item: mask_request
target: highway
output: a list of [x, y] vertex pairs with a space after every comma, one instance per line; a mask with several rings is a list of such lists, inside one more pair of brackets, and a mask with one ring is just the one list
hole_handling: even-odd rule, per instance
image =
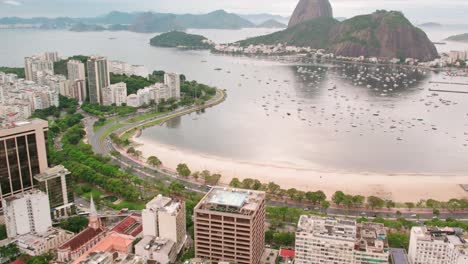
[[[128, 156], [123, 153], [118, 157], [111, 156], [109, 153], [116, 149], [108, 136], [104, 137], [105, 133], [116, 124], [119, 123], [123, 126], [112, 132], [120, 135], [133, 128], [138, 127], [150, 122], [161, 120], [186, 114], [199, 110], [206, 107], [211, 107], [222, 102], [225, 98], [225, 93], [218, 91], [216, 95], [202, 107], [194, 107], [182, 108], [169, 113], [135, 123], [129, 123], [128, 120], [138, 115], [134, 115], [118, 118], [113, 122], [102, 127], [97, 131], [93, 133], [93, 125], [96, 120], [96, 118], [84, 113], [86, 117], [84, 122], [87, 133], [88, 144], [90, 144], [95, 152], [113, 159], [113, 163], [119, 166], [123, 169], [131, 168], [136, 177], [143, 178], [161, 179], [167, 187], [172, 181], [178, 181], [184, 184], [185, 188], [203, 194], [210, 189], [202, 184], [178, 178], [176, 173], [167, 169], [161, 169], [147, 166], [144, 162]], [[418, 215], [420, 220], [429, 220], [434, 218], [433, 214], [431, 209], [417, 209], [409, 210], [405, 208], [401, 208], [389, 210], [381, 209], [372, 210], [364, 208], [354, 208], [350, 209], [331, 207], [326, 210], [327, 215], [344, 215], [353, 217], [381, 217], [393, 219], [400, 217], [397, 213], [398, 210], [403, 218], [417, 220], [415, 215]], [[445, 210], [440, 210], [439, 219], [451, 218], [468, 221], [468, 210], [456, 211], [452, 212]], [[310, 210], [325, 213], [320, 208], [308, 205], [293, 203], [287, 203], [280, 201], [269, 201], [267, 205], [276, 206], [285, 206]]]

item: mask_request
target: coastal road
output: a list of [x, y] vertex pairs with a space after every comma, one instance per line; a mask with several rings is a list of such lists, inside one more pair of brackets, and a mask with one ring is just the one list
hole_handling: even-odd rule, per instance
[[[145, 164], [145, 162], [126, 155], [125, 153], [116, 158], [108, 154], [114, 150], [120, 151], [115, 148], [108, 136], [109, 130], [117, 124], [122, 125], [112, 133], [120, 134], [133, 128], [138, 127], [150, 122], [161, 120], [186, 114], [199, 109], [191, 107], [188, 108], [182, 108], [170, 113], [165, 114], [149, 119], [133, 123], [128, 123], [128, 120], [139, 114], [118, 118], [115, 121], [104, 126], [94, 133], [93, 128], [93, 119], [88, 115], [85, 123], [87, 134], [88, 142], [92, 147], [94, 152], [113, 158], [113, 163], [118, 165], [123, 169], [131, 169], [136, 177], [143, 178], [161, 179], [165, 185], [169, 185], [173, 181], [178, 181], [184, 184], [185, 188], [203, 194], [207, 192], [209, 188], [202, 184], [179, 178], [175, 172], [150, 167]], [[380, 210], [370, 210], [363, 208], [354, 209], [334, 208], [327, 208], [326, 213], [330, 215], [341, 215], [372, 218], [376, 216], [387, 218], [398, 218], [397, 211], [400, 211], [402, 217], [416, 221], [418, 216], [421, 221], [433, 219], [432, 210], [428, 209], [422, 210], [414, 209], [410, 211], [404, 208], [389, 210], [390, 211]], [[277, 201], [269, 201], [267, 205], [276, 206], [285, 206], [310, 210], [312, 211], [323, 212], [318, 208], [308, 205], [293, 203], [288, 203]], [[463, 220], [468, 220], [468, 211], [462, 211], [452, 212], [441, 210], [441, 214], [437, 217], [441, 219], [451, 218]], [[206, 103], [208, 108], [219, 103], [224, 99], [224, 94], [217, 92], [216, 96]]]

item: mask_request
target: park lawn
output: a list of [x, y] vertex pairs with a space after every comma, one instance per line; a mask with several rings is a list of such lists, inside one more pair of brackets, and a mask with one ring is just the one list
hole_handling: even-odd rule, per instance
[[167, 113], [169, 112], [165, 111], [163, 112], [151, 112], [140, 115], [136, 117], [130, 118], [132, 119], [127, 120], [128, 123], [134, 123], [146, 120], [146, 119], [150, 119]]
[[113, 118], [108, 119], [102, 124], [97, 126], [93, 126], [93, 131], [96, 132], [103, 127], [111, 123], [116, 121], [117, 117], [115, 117]]
[[104, 192], [97, 189], [93, 188], [91, 192], [86, 193], [82, 194], [82, 196], [88, 199], [90, 199], [92, 194], [93, 199], [97, 200], [101, 199], [100, 198], [104, 193]]
[[126, 208], [127, 208], [130, 210], [141, 210], [145, 208], [145, 204], [142, 202], [137, 202], [123, 201], [120, 203], [115, 205], [113, 204], [109, 204], [108, 206], [116, 210], [120, 210]]

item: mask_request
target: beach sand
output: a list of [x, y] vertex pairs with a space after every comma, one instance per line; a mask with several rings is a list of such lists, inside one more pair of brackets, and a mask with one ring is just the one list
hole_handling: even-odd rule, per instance
[[172, 169], [176, 168], [179, 163], [186, 163], [192, 171], [208, 170], [213, 173], [220, 173], [222, 177], [221, 184], [228, 184], [234, 176], [240, 179], [249, 178], [257, 179], [264, 183], [274, 182], [280, 185], [282, 189], [294, 188], [304, 191], [312, 191], [323, 190], [329, 198], [336, 191], [340, 190], [349, 194], [369, 196], [373, 195], [398, 202], [416, 202], [422, 199], [434, 199], [444, 201], [454, 198], [468, 198], [468, 193], [463, 190], [459, 184], [468, 184], [468, 176], [456, 175], [401, 174], [356, 173], [351, 173], [322, 169], [303, 167], [297, 167], [291, 164], [266, 164], [235, 160], [202, 154], [179, 149], [152, 141], [147, 143], [140, 138], [133, 138], [133, 142], [138, 145], [138, 149], [142, 151], [144, 157], [155, 155], [163, 162], [163, 166]]

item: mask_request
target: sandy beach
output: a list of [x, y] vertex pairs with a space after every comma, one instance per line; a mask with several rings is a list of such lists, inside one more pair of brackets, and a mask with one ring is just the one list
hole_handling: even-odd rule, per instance
[[399, 202], [416, 201], [430, 198], [444, 201], [453, 198], [467, 198], [468, 194], [458, 184], [468, 183], [468, 176], [456, 175], [397, 174], [392, 175], [369, 173], [348, 173], [315, 168], [301, 167], [290, 164], [266, 164], [235, 160], [211, 156], [200, 153], [196, 153], [153, 142], [144, 142], [139, 138], [133, 138], [134, 142], [138, 144], [138, 149], [142, 151], [144, 157], [155, 155], [160, 158], [166, 168], [174, 168], [180, 163], [186, 163], [192, 171], [208, 170], [214, 173], [222, 174], [222, 184], [228, 184], [232, 178], [236, 177], [240, 179], [247, 178], [254, 178], [266, 183], [273, 181], [285, 189], [294, 188], [305, 191], [323, 190], [329, 197], [338, 190], [353, 194], [360, 194], [365, 196], [374, 195]]

